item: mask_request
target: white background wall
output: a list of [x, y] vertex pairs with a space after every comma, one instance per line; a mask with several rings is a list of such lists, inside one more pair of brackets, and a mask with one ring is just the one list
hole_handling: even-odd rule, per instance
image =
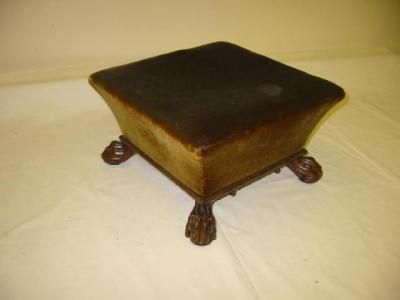
[[[130, 61], [181, 48], [190, 47], [217, 40], [227, 40], [264, 54], [275, 55], [283, 53], [321, 53], [336, 51], [349, 51], [387, 47], [393, 49], [400, 49], [400, 0], [394, 0], [264, 0], [231, 1], [225, 0], [174, 0], [118, 1], [100, 0], [96, 1], [84, 0], [0, 0], [0, 74], [4, 79], [11, 73], [22, 74], [30, 70], [50, 70], [112, 64]], [[36, 77], [34, 72], [29, 75]]]

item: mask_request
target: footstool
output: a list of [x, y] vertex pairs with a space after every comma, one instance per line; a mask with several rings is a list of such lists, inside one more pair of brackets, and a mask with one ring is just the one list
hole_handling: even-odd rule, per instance
[[273, 172], [278, 172], [283, 167], [289, 167], [300, 180], [306, 183], [314, 183], [322, 177], [322, 168], [312, 157], [306, 156], [305, 144], [312, 131], [325, 113], [344, 97], [343, 89], [332, 83], [227, 42], [216, 42], [194, 48], [181, 50], [97, 72], [90, 76], [89, 82], [105, 100], [118, 122], [122, 135], [103, 150], [102, 157], [107, 164], [118, 165], [138, 153], [171, 179], [195, 200], [194, 207], [188, 218], [185, 234], [196, 245], [207, 245], [216, 238], [216, 224], [213, 212], [213, 203], [228, 195], [235, 195], [237, 190]]

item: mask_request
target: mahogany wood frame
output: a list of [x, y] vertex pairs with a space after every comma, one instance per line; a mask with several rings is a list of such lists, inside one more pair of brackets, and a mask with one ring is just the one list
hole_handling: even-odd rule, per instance
[[114, 140], [105, 149], [102, 154], [102, 157], [105, 162], [112, 165], [117, 165], [123, 163], [136, 153], [140, 155], [165, 175], [192, 197], [195, 201], [195, 205], [188, 218], [185, 230], [185, 236], [189, 238], [195, 245], [207, 245], [216, 239], [216, 223], [212, 208], [216, 201], [228, 195], [235, 196], [238, 190], [274, 172], [279, 172], [281, 168], [286, 166], [290, 168], [295, 175], [302, 181], [306, 183], [313, 183], [319, 180], [322, 176], [322, 168], [314, 158], [306, 156], [307, 150], [303, 149], [282, 160], [275, 163], [220, 190], [210, 195], [204, 196], [199, 195], [185, 185], [169, 172], [152, 159], [121, 134], [118, 140]]

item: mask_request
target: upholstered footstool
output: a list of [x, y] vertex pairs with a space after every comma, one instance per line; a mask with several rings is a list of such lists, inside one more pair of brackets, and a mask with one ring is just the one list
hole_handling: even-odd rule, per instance
[[300, 180], [306, 183], [316, 182], [322, 175], [321, 166], [311, 157], [306, 156], [305, 144], [312, 131], [323, 116], [332, 106], [344, 97], [343, 89], [332, 83], [283, 64], [230, 43], [218, 42], [194, 48], [178, 51], [97, 72], [90, 76], [89, 81], [105, 100], [114, 114], [122, 132], [118, 140], [112, 141], [102, 154], [104, 161], [113, 165], [122, 163], [137, 152], [176, 183], [196, 201], [187, 221], [185, 235], [198, 245], [206, 245], [216, 238], [216, 224], [212, 209], [215, 202], [228, 195], [235, 195], [236, 191], [272, 172], [278, 172], [283, 167], [289, 167]]

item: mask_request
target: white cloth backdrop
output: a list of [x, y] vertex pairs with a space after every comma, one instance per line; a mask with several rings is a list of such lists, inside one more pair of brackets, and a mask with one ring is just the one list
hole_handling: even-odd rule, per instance
[[323, 166], [324, 176], [318, 183], [311, 185], [303, 184], [288, 170], [267, 177], [239, 191], [236, 197], [227, 197], [213, 206], [219, 229], [217, 240], [207, 247], [195, 247], [184, 236], [184, 226], [194, 201], [138, 155], [121, 166], [107, 166], [100, 158], [101, 150], [120, 133], [116, 122], [103, 101], [87, 83], [86, 79], [4, 87], [0, 88], [0, 300], [147, 299], [321, 299], [400, 300], [400, 58], [396, 54], [342, 59], [295, 61], [291, 65], [333, 81], [344, 87], [348, 95], [345, 102], [326, 119], [310, 141], [307, 149]]

